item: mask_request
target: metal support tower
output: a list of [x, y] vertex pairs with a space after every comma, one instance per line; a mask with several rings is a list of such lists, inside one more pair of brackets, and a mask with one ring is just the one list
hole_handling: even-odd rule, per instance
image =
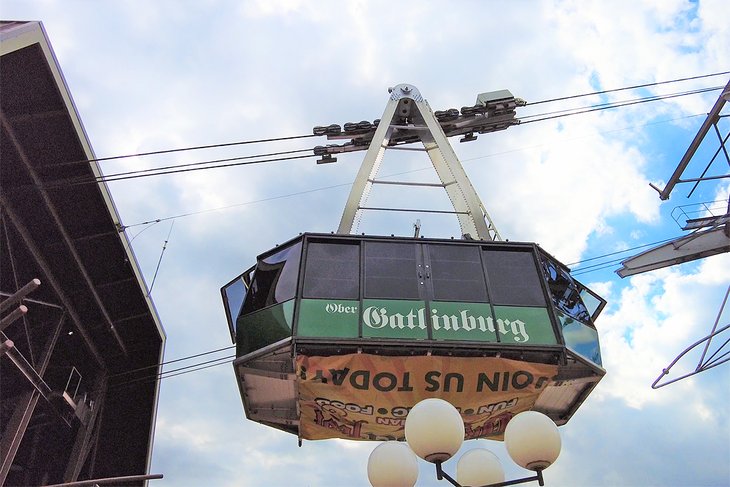
[[[389, 89], [390, 96], [382, 117], [373, 123], [345, 124], [345, 133], [341, 132], [339, 126], [315, 127], [314, 134], [327, 135], [329, 139], [352, 138], [352, 141], [342, 146], [331, 145], [316, 148], [315, 153], [324, 157], [318, 162], [324, 163], [336, 161], [330, 154], [368, 149], [352, 187], [338, 229], [339, 234], [355, 233], [363, 210], [416, 211], [426, 213], [445, 213], [441, 211], [366, 207], [366, 203], [373, 184], [384, 184], [410, 186], [441, 187], [446, 191], [459, 222], [462, 236], [478, 240], [501, 240], [501, 236], [472, 185], [448, 140], [448, 135], [464, 135], [463, 141], [475, 140], [475, 133], [484, 133], [505, 129], [519, 121], [515, 119], [514, 107], [525, 104], [522, 100], [514, 98], [508, 90], [479, 94], [475, 107], [462, 107], [461, 114], [455, 109], [434, 113], [415, 85], [401, 84]], [[386, 150], [420, 141], [438, 176], [440, 183], [421, 183], [377, 180], [377, 175]]]
[[[707, 203], [700, 203], [701, 212], [699, 217], [687, 218], [682, 229], [691, 233], [628, 258], [621, 262], [622, 267], [616, 271], [621, 278], [704, 258], [722, 253], [730, 252], [730, 197], [726, 205], [722, 201], [722, 207], [726, 208], [723, 214], [716, 214]], [[670, 178], [663, 190], [651, 185], [659, 194], [661, 200], [668, 200], [671, 193], [678, 184], [694, 183], [687, 196], [689, 198], [701, 182], [713, 181], [730, 178], [730, 172], [713, 175], [707, 173], [720, 154], [724, 155], [725, 160], [730, 168], [730, 158], [726, 144], [730, 136], [727, 130], [723, 136], [719, 122], [730, 115], [722, 111], [730, 99], [730, 80], [717, 99]], [[694, 375], [730, 361], [730, 351], [726, 348], [730, 340], [726, 340], [713, 351], [710, 347], [714, 338], [730, 330], [730, 323], [720, 323], [728, 301], [729, 286], [721, 305], [715, 321], [709, 334], [694, 343], [678, 354], [668, 367], [664, 368], [652, 385], [656, 389]], [[683, 177], [703, 142], [713, 128], [719, 145], [699, 177]], [[671, 368], [691, 351], [704, 345], [701, 358], [694, 370], [672, 379], [668, 377]], [[679, 207], [681, 214], [686, 215], [685, 209]]]

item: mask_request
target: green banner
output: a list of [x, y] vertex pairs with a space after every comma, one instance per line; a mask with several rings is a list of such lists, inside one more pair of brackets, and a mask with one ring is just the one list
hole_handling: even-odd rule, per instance
[[430, 328], [433, 340], [442, 340], [496, 342], [499, 333], [499, 341], [509, 344], [558, 344], [557, 339], [546, 308], [532, 307], [492, 306], [486, 303], [431, 302], [428, 311], [424, 301], [383, 300], [365, 299], [361, 311], [358, 300], [332, 300], [304, 299], [300, 301], [297, 335], [308, 337], [356, 338], [360, 336], [358, 330], [361, 319], [363, 338], [386, 338], [420, 340], [428, 339]]
[[430, 302], [431, 314], [430, 318], [434, 340], [451, 340], [497, 342], [496, 333], [491, 314], [491, 308], [489, 304], [483, 303]]
[[358, 325], [359, 321], [359, 302], [348, 300], [326, 300], [304, 299], [300, 301], [297, 336], [314, 337], [355, 338], [359, 337]]
[[428, 339], [426, 314], [424, 301], [387, 300], [363, 300], [362, 322], [362, 337], [373, 338]]
[[494, 311], [497, 324], [497, 329], [500, 334], [500, 340], [505, 343], [516, 344], [558, 344], [557, 339], [548, 312], [546, 308], [532, 307], [498, 306], [494, 306]]

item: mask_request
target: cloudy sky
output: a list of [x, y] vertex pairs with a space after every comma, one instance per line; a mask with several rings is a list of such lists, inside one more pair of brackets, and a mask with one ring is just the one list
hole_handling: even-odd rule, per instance
[[[416, 85], [434, 110], [472, 105], [478, 93], [506, 89], [529, 102], [730, 70], [730, 31], [725, 0], [563, 1], [215, 1], [149, 1], [1, 0], [0, 18], [43, 22], [98, 158], [181, 147], [308, 134], [314, 125], [378, 119], [386, 106], [388, 87], [402, 82]], [[544, 473], [548, 486], [730, 485], [730, 366], [721, 367], [655, 391], [650, 384], [681, 350], [709, 333], [730, 280], [729, 254], [621, 280], [610, 266], [596, 270], [575, 264], [577, 276], [610, 302], [597, 323], [607, 375], [562, 431], [563, 451], [556, 464]], [[648, 183], [663, 187], [719, 93], [715, 92], [520, 125], [466, 144], [450, 140], [504, 239], [536, 242], [567, 264], [682, 235], [671, 213], [677, 206], [728, 199], [728, 181], [702, 184], [690, 199], [680, 185], [664, 203]], [[218, 290], [254, 262], [256, 255], [304, 231], [329, 232], [337, 228], [347, 195], [364, 153], [340, 155], [336, 164], [317, 166], [313, 158], [120, 181], [109, 185], [149, 286], [166, 239], [167, 246], [152, 293], [167, 335], [167, 361], [231, 345]], [[151, 472], [166, 476], [153, 486], [367, 486], [366, 459], [374, 444], [327, 440], [297, 445], [296, 437], [246, 421], [231, 365], [225, 365], [162, 380]], [[102, 162], [106, 174], [159, 166], [307, 148], [326, 143], [322, 138]], [[726, 85], [728, 74], [694, 81], [520, 108], [520, 117], [613, 101]], [[414, 215], [384, 218], [366, 213], [360, 230], [371, 234], [411, 234]], [[417, 153], [383, 162], [382, 174], [407, 173], [415, 180], [430, 180], [429, 161]], [[458, 236], [458, 227], [450, 219], [419, 216], [426, 237]], [[709, 138], [691, 169], [699, 175], [718, 145]], [[527, 474], [509, 461], [501, 443], [487, 442], [502, 459], [509, 478]], [[406, 196], [425, 207], [448, 203], [440, 194]], [[427, 465], [422, 465], [418, 486], [440, 485]], [[374, 193], [371, 202], [387, 204], [399, 195]], [[692, 360], [678, 364], [677, 373], [695, 368]], [[720, 159], [712, 171], [728, 171]], [[170, 370], [196, 361], [170, 364]]]

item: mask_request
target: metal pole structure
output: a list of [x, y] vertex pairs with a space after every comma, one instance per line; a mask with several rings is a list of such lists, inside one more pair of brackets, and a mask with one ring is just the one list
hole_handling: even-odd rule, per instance
[[[505, 487], [535, 481], [537, 481], [539, 486], [544, 486], [544, 479], [542, 475], [542, 470], [537, 470], [535, 476], [500, 482], [479, 486], [473, 486], [476, 487]], [[458, 482], [444, 471], [443, 471], [441, 462], [435, 462], [437, 477], [438, 480], [446, 480], [455, 487], [463, 487]]]
[[119, 347], [122, 351], [125, 357], [128, 356], [128, 351], [119, 334], [115, 327], [114, 323], [91, 278], [59, 214], [45, 187], [43, 182], [37, 174], [18, 139], [13, 128], [5, 116], [0, 113], [0, 121], [5, 129], [21, 160], [25, 166], [40, 194], [49, 212], [56, 224], [56, 228], [61, 234], [71, 255], [76, 263], [79, 271], [87, 284], [90, 292], [95, 301]]
[[49, 265], [39, 247], [33, 239], [29, 231], [25, 226], [19, 216], [4, 197], [0, 193], [0, 204], [14, 227], [25, 243], [29, 251], [36, 261], [41, 270], [45, 275], [45, 279], [51, 286], [55, 292], [74, 323], [77, 329], [83, 338], [91, 353], [101, 368], [106, 369], [106, 364], [104, 359], [85, 327], [83, 321], [77, 312], [71, 300], [56, 277], [52, 273]]
[[[471, 183], [433, 112], [416, 87], [405, 83], [390, 89], [390, 98], [367, 150], [365, 157], [351, 189], [338, 229], [338, 234], [355, 233], [361, 210], [370, 209], [364, 206], [374, 183], [381, 183], [375, 180], [386, 149], [390, 148], [391, 140], [395, 133], [402, 135], [407, 132], [422, 143], [441, 182], [437, 186], [445, 188], [459, 222], [462, 234], [477, 240], [500, 240], [501, 238]], [[408, 210], [413, 211], [433, 212], [433, 210]], [[421, 185], [412, 183], [404, 183], [409, 186]], [[400, 184], [395, 181], [387, 184]]]
[[0, 303], [0, 313], [3, 312], [14, 304], [19, 302], [27, 295], [39, 287], [42, 282], [38, 279], [33, 279], [25, 285], [20, 289], [1, 302]]
[[0, 343], [0, 357], [2, 356], [8, 351], [14, 347], [14, 343], [13, 341], [8, 339]]
[[[661, 200], [667, 200], [672, 190], [680, 180], [682, 174], [699, 147], [702, 141], [707, 133], [717, 120], [720, 113], [726, 102], [725, 98], [721, 95], [715, 103], [683, 157], [663, 190], [659, 190], [656, 186], [651, 185], [654, 189], [658, 191]], [[730, 90], [730, 80], [723, 90], [723, 94]]]
[[[22, 354], [15, 347], [8, 349], [7, 354], [10, 359], [36, 390], [49, 402], [51, 402], [53, 390], [50, 387], [38, 373], [28, 362]], [[0, 332], [0, 340], [5, 341], [9, 340], [3, 332]]]
[[0, 333], [8, 326], [27, 313], [28, 309], [25, 305], [21, 305], [6, 316], [0, 320]]
[[[41, 394], [38, 390], [29, 390], [26, 394], [17, 400], [15, 409], [10, 419], [5, 426], [4, 434], [0, 439], [0, 486], [4, 484], [16, 454]], [[42, 376], [46, 371], [62, 328], [65, 322], [66, 314], [64, 313], [61, 317], [46, 345], [37, 367], [37, 373]]]

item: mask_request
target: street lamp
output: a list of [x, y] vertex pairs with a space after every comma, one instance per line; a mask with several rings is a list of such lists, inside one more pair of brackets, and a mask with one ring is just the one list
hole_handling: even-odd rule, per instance
[[442, 464], [453, 456], [462, 444], [465, 430], [463, 420], [455, 407], [446, 401], [434, 397], [417, 403], [410, 411], [405, 422], [405, 433], [407, 444], [393, 441], [383, 443], [374, 449], [368, 461], [368, 477], [373, 487], [414, 487], [417, 477], [416, 456], [435, 464], [438, 480], [445, 479], [455, 487], [498, 487], [538, 481], [540, 487], [544, 485], [542, 471], [553, 463], [559, 455], [561, 446], [560, 435], [554, 422], [542, 413], [527, 411], [515, 415], [508, 423], [503, 436], [508, 454], [518, 465], [535, 472], [534, 476], [504, 482], [504, 473], [497, 457], [488, 450], [480, 448], [471, 450], [462, 456], [457, 465], [457, 480], [443, 471]]

